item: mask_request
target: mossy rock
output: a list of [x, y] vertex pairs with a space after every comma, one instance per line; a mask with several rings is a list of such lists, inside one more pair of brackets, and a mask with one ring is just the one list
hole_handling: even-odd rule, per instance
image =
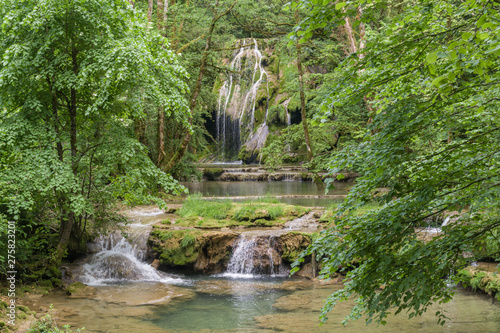
[[96, 291], [96, 289], [81, 282], [76, 282], [66, 287], [66, 291], [69, 295], [77, 297], [87, 297], [95, 295]]
[[289, 232], [284, 234], [279, 237], [280, 244], [282, 249], [281, 259], [285, 261], [290, 262], [295, 261], [299, 256], [311, 243], [312, 238], [310, 234], [301, 233], [297, 232]]
[[16, 315], [17, 318], [23, 320], [27, 318], [27, 314], [23, 312], [17, 312]]
[[[201, 244], [198, 238], [201, 232], [192, 228], [187, 230], [153, 230], [150, 237], [150, 241], [153, 245], [153, 251], [159, 256], [160, 264], [168, 266], [185, 266], [195, 263], [198, 257]], [[155, 241], [156, 239], [160, 241]]]
[[248, 147], [244, 145], [245, 146], [242, 146], [238, 155], [238, 159], [242, 161], [245, 164], [251, 164], [257, 162], [257, 159], [259, 154], [259, 150], [252, 151], [248, 150]]
[[22, 305], [17, 305], [19, 306], [16, 306], [17, 309], [25, 313], [29, 314], [31, 313], [30, 309], [26, 306]]
[[215, 180], [225, 171], [221, 168], [206, 168], [204, 169], [203, 170], [203, 177], [208, 180]]

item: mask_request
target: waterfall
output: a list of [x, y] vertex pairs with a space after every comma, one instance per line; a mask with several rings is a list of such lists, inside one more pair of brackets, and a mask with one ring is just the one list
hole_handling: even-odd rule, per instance
[[237, 241], [226, 271], [222, 276], [233, 278], [253, 278], [259, 275], [283, 276], [288, 274], [288, 271], [282, 264], [280, 255], [277, 248], [274, 235], [258, 235], [242, 234]]
[[[262, 65], [262, 60], [263, 56], [258, 47], [257, 41], [252, 38], [252, 42], [247, 44], [247, 40], [240, 41], [240, 47], [229, 64], [230, 72], [227, 79], [223, 83], [219, 91], [218, 103], [216, 121], [217, 157], [217, 161], [233, 161], [237, 159], [241, 146], [242, 142], [247, 141], [252, 135], [255, 124], [255, 112], [257, 105], [257, 94], [264, 78], [266, 76], [266, 86], [267, 96], [265, 117], [267, 118], [269, 99], [268, 75]], [[267, 126], [264, 118], [264, 122], [261, 126]]]
[[[91, 243], [89, 245], [90, 255], [88, 256], [75, 266], [70, 269], [69, 274], [72, 279], [91, 285], [99, 285], [111, 283], [119, 283], [131, 281], [154, 281], [177, 284], [183, 283], [183, 279], [173, 278], [162, 272], [158, 271], [146, 262], [147, 242], [151, 229], [151, 224], [133, 223], [121, 226], [123, 230], [115, 230], [105, 235], [101, 235]], [[135, 212], [135, 215], [147, 219], [164, 213], [160, 211], [154, 212]]]

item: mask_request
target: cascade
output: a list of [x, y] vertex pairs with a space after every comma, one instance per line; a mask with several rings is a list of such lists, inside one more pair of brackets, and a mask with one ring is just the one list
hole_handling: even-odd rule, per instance
[[[184, 281], [178, 278], [173, 278], [162, 272], [158, 271], [149, 264], [145, 262], [147, 249], [147, 240], [151, 230], [151, 224], [131, 223], [126, 225], [122, 225], [122, 230], [116, 230], [106, 235], [101, 235], [88, 246], [91, 254], [69, 270], [69, 274], [72, 279], [91, 285], [98, 285], [110, 283], [133, 281], [153, 281], [178, 284]], [[148, 217], [165, 214], [160, 210], [153, 212], [134, 212], [141, 217]]]
[[267, 118], [269, 99], [269, 89], [267, 77], [267, 73], [262, 65], [262, 60], [263, 56], [258, 47], [257, 41], [252, 38], [252, 42], [247, 44], [247, 40], [240, 41], [240, 47], [231, 61], [229, 65], [230, 69], [230, 73], [227, 79], [223, 83], [219, 91], [218, 106], [216, 119], [217, 161], [233, 161], [237, 159], [242, 142], [254, 140], [259, 147], [263, 145], [268, 133], [267, 125], [265, 120], [253, 136], [255, 124], [255, 112], [257, 104], [257, 94], [263, 81], [265, 74], [266, 78], [266, 87], [267, 95], [265, 119]]
[[275, 276], [287, 275], [289, 272], [282, 264], [281, 258], [273, 235], [257, 235], [242, 233], [235, 246], [226, 271], [222, 276], [237, 278], [252, 278], [258, 275], [265, 274]]

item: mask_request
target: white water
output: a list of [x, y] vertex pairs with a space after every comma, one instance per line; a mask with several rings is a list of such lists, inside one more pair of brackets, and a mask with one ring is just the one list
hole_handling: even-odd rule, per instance
[[[262, 83], [264, 76], [269, 77], [262, 65], [262, 60], [263, 56], [258, 47], [257, 41], [253, 38], [251, 43], [247, 44], [245, 39], [241, 42], [241, 46], [229, 65], [231, 72], [227, 80], [223, 82], [219, 92], [216, 126], [218, 149], [218, 160], [228, 160], [235, 159], [239, 151], [242, 141], [251, 141], [256, 135], [252, 135], [255, 124], [255, 112], [257, 100], [257, 93]], [[266, 119], [257, 131], [260, 135], [268, 133]], [[266, 80], [267, 98], [269, 100], [269, 93], [268, 80]], [[267, 118], [269, 101], [267, 99], [265, 118]], [[262, 140], [259, 140], [259, 144], [263, 144]], [[245, 63], [241, 60], [245, 58]], [[244, 122], [247, 125], [243, 127]]]
[[249, 233], [240, 235], [235, 246], [229, 263], [226, 272], [219, 276], [238, 279], [249, 279], [261, 276], [286, 276], [289, 272], [285, 267], [281, 265], [281, 258], [275, 247], [274, 236], [268, 232], [265, 236], [261, 233], [257, 235]]
[[99, 236], [93, 243], [89, 244], [89, 249], [94, 253], [87, 257], [77, 266], [73, 268], [72, 273], [73, 278], [86, 284], [95, 286], [98, 285], [136, 281], [152, 281], [170, 284], [182, 284], [186, 282], [179, 278], [172, 277], [162, 272], [158, 271], [145, 261], [147, 252], [147, 242], [151, 229], [152, 224], [162, 219], [163, 211], [156, 209], [151, 210], [139, 210], [131, 211], [127, 214], [132, 223], [125, 225], [121, 225], [123, 230], [115, 230], [106, 235]]

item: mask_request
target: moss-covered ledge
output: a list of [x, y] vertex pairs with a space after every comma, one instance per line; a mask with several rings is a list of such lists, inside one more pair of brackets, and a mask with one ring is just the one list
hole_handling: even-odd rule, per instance
[[230, 258], [232, 246], [239, 234], [229, 230], [224, 230], [212, 231], [189, 228], [178, 230], [154, 226], [152, 231], [148, 240], [148, 245], [152, 256], [160, 261], [160, 268], [174, 267], [186, 269], [194, 271], [209, 273], [216, 273], [222, 271], [225, 267]]
[[480, 290], [495, 298], [496, 300], [500, 301], [500, 277], [495, 273], [485, 271], [478, 269], [475, 267], [467, 267], [457, 272], [458, 281], [462, 284], [463, 287], [472, 289], [475, 291]]

